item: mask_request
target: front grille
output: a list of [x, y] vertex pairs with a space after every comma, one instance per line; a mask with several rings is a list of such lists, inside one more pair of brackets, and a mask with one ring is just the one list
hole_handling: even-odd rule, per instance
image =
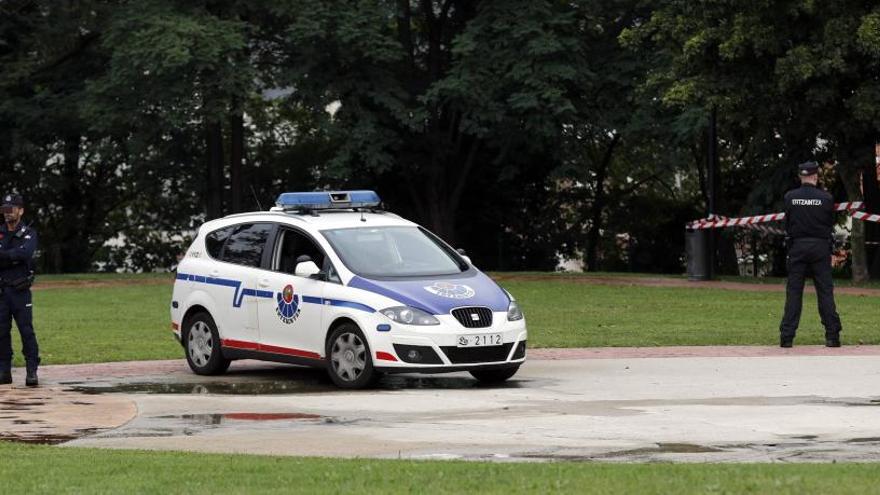
[[483, 328], [490, 327], [492, 323], [493, 312], [488, 308], [482, 307], [466, 307], [452, 310], [453, 315], [465, 328]]
[[506, 343], [500, 346], [478, 347], [469, 347], [461, 348], [454, 346], [447, 346], [441, 347], [442, 350], [453, 364], [507, 361], [506, 360], [514, 343]]

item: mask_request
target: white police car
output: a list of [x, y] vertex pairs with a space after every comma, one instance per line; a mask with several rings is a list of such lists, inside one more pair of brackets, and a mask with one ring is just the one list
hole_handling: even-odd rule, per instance
[[205, 223], [179, 265], [172, 300], [172, 329], [184, 348], [190, 368], [197, 374], [220, 374], [227, 369], [231, 360], [249, 358], [325, 367], [339, 387], [357, 388], [366, 386], [381, 373], [468, 371], [481, 382], [501, 382], [513, 376], [525, 359], [527, 331], [523, 314], [512, 297], [462, 255], [424, 228], [378, 208], [380, 199], [373, 191], [282, 193], [271, 211], [233, 215]]

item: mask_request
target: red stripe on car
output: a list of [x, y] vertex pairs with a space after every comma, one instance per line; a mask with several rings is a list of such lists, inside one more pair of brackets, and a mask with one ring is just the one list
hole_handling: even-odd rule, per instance
[[320, 355], [316, 353], [298, 349], [260, 344], [259, 347], [259, 351], [294, 356], [315, 359], [320, 359]]
[[393, 361], [398, 361], [396, 357], [390, 353], [381, 351], [377, 351], [376, 354], [376, 358], [380, 360]]
[[224, 339], [220, 342], [222, 346], [238, 349], [251, 350], [262, 352], [300, 357], [320, 360], [321, 356], [314, 352], [299, 349], [268, 345], [261, 344], [253, 342], [229, 339]]
[[224, 339], [220, 342], [222, 346], [240, 349], [251, 350], [259, 350], [259, 346], [260, 347], [258, 343], [228, 339]]

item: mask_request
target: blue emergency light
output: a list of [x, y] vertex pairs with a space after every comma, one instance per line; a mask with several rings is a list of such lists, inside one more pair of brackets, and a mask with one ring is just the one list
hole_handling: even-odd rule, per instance
[[280, 194], [276, 201], [276, 205], [284, 209], [305, 210], [338, 209], [343, 208], [371, 208], [378, 207], [381, 201], [379, 197], [374, 191], [364, 190], [354, 191], [314, 192], [290, 192]]

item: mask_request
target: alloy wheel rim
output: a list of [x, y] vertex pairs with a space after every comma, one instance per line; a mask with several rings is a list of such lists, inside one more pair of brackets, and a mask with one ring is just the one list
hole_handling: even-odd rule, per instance
[[187, 345], [190, 358], [198, 367], [204, 367], [208, 362], [213, 352], [214, 343], [212, 334], [207, 324], [201, 321], [197, 321], [190, 329], [188, 336], [188, 341]]
[[331, 349], [330, 358], [332, 367], [335, 374], [341, 379], [348, 382], [354, 381], [362, 374], [366, 367], [366, 346], [363, 341], [358, 335], [349, 332], [341, 335], [335, 340]]

